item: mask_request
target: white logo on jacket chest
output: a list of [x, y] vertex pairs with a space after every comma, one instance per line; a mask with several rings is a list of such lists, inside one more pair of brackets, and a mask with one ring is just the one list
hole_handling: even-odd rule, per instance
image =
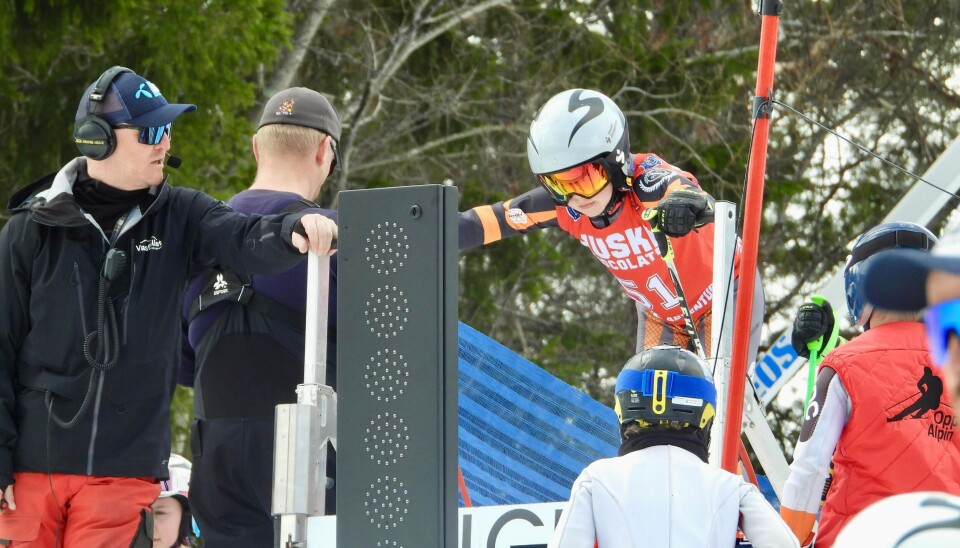
[[162, 241], [155, 237], [156, 236], [152, 236], [148, 239], [143, 240], [135, 246], [136, 250], [143, 252], [150, 251], [156, 251], [162, 249]]

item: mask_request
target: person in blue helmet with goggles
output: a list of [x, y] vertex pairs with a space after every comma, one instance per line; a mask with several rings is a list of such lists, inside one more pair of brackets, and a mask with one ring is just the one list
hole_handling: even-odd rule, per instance
[[[867, 231], [855, 241], [844, 269], [846, 303], [852, 324], [865, 332], [828, 352], [821, 362], [781, 500], [781, 514], [804, 545], [813, 538], [813, 526], [820, 511], [816, 546], [830, 547], [845, 524], [865, 507], [887, 496], [922, 489], [960, 493], [960, 438], [938, 435], [937, 418], [950, 411], [943, 399], [943, 381], [931, 362], [919, 316], [920, 306], [895, 310], [869, 302], [864, 295], [864, 277], [884, 250], [924, 252], [936, 243], [936, 237], [923, 226], [905, 222], [885, 222]], [[793, 344], [800, 354], [808, 342], [833, 332], [834, 315], [828, 301], [821, 306], [810, 302], [800, 307], [793, 328]], [[955, 472], [942, 474], [931, 471], [935, 467]], [[834, 478], [827, 484], [832, 469]]]
[[716, 390], [707, 364], [691, 352], [676, 346], [656, 346], [636, 354], [624, 366], [617, 379], [615, 404], [622, 440], [617, 457], [602, 459], [589, 465], [573, 484], [570, 501], [563, 510], [548, 548], [671, 546], [729, 547], [734, 545], [739, 527], [754, 547], [799, 547], [796, 538], [756, 487], [739, 476], [707, 464], [710, 433], [716, 410]]
[[875, 306], [892, 310], [915, 309], [925, 309], [923, 319], [933, 362], [943, 373], [946, 383], [947, 393], [955, 408], [960, 402], [960, 290], [960, 222], [954, 222], [944, 232], [941, 241], [929, 251], [921, 250], [893, 250], [880, 253], [864, 276], [864, 289], [866, 300]]
[[[960, 223], [954, 222], [944, 232], [940, 241], [930, 250], [897, 249], [880, 252], [862, 276], [864, 298], [873, 306], [894, 310], [924, 309], [923, 321], [934, 366], [940, 369], [946, 384], [945, 398], [953, 405], [954, 413], [941, 416], [941, 425], [952, 432], [960, 396], [960, 282]], [[837, 548], [865, 546], [906, 548], [916, 546], [952, 546], [960, 544], [960, 527], [956, 518], [960, 509], [960, 497], [943, 491], [917, 491], [884, 498], [868, 507], [852, 519], [837, 538]], [[930, 473], [951, 474], [938, 468]]]

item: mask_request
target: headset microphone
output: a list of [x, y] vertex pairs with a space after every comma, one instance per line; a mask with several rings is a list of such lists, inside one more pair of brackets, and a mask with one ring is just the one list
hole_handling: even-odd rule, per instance
[[165, 153], [167, 157], [166, 165], [174, 169], [178, 169], [182, 163], [182, 159], [180, 157], [173, 155], [169, 153]]

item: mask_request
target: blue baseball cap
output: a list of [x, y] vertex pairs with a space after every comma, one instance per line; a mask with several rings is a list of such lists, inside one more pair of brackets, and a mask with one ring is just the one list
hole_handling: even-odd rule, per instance
[[76, 115], [77, 121], [91, 114], [98, 116], [112, 126], [117, 126], [122, 124], [139, 127], [153, 127], [162, 126], [172, 122], [182, 113], [196, 111], [196, 106], [192, 104], [184, 104], [168, 103], [158, 88], [151, 82], [132, 72], [122, 72], [114, 78], [104, 93], [102, 101], [97, 102], [90, 99], [97, 82], [92, 83], [86, 90], [80, 102]]
[[960, 222], [956, 222], [946, 229], [937, 244], [929, 251], [906, 248], [899, 248], [882, 251], [872, 256], [873, 260], [864, 274], [863, 285], [866, 300], [878, 308], [896, 311], [916, 311], [927, 307], [926, 290], [926, 280], [930, 272], [934, 270], [960, 275]]

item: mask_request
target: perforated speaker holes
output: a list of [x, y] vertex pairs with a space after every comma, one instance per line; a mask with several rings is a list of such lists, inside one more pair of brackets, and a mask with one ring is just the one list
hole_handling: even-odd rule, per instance
[[410, 501], [408, 497], [408, 491], [404, 486], [403, 482], [396, 478], [388, 476], [379, 478], [370, 485], [369, 489], [365, 494], [365, 500], [364, 505], [371, 524], [375, 524], [378, 529], [388, 530], [396, 527], [404, 521], [404, 517], [408, 512]]
[[408, 450], [410, 441], [409, 430], [403, 419], [394, 413], [377, 414], [377, 418], [371, 421], [365, 432], [364, 441], [366, 450], [372, 459], [379, 465], [389, 466], [396, 463], [405, 456], [405, 452]]
[[408, 383], [409, 371], [408, 365], [402, 354], [398, 354], [396, 350], [384, 349], [377, 351], [376, 355], [371, 357], [365, 367], [364, 378], [371, 397], [375, 397], [378, 402], [388, 402], [397, 400], [403, 393]]
[[371, 228], [370, 233], [366, 240], [365, 255], [371, 268], [379, 274], [389, 275], [396, 272], [403, 267], [408, 257], [409, 246], [408, 237], [404, 232], [404, 228], [399, 226], [396, 222], [378, 223], [376, 230]]
[[369, 297], [364, 314], [371, 333], [376, 333], [377, 337], [388, 339], [397, 335], [404, 330], [404, 326], [408, 321], [409, 312], [408, 301], [403, 292], [396, 287], [388, 285], [379, 288]]

